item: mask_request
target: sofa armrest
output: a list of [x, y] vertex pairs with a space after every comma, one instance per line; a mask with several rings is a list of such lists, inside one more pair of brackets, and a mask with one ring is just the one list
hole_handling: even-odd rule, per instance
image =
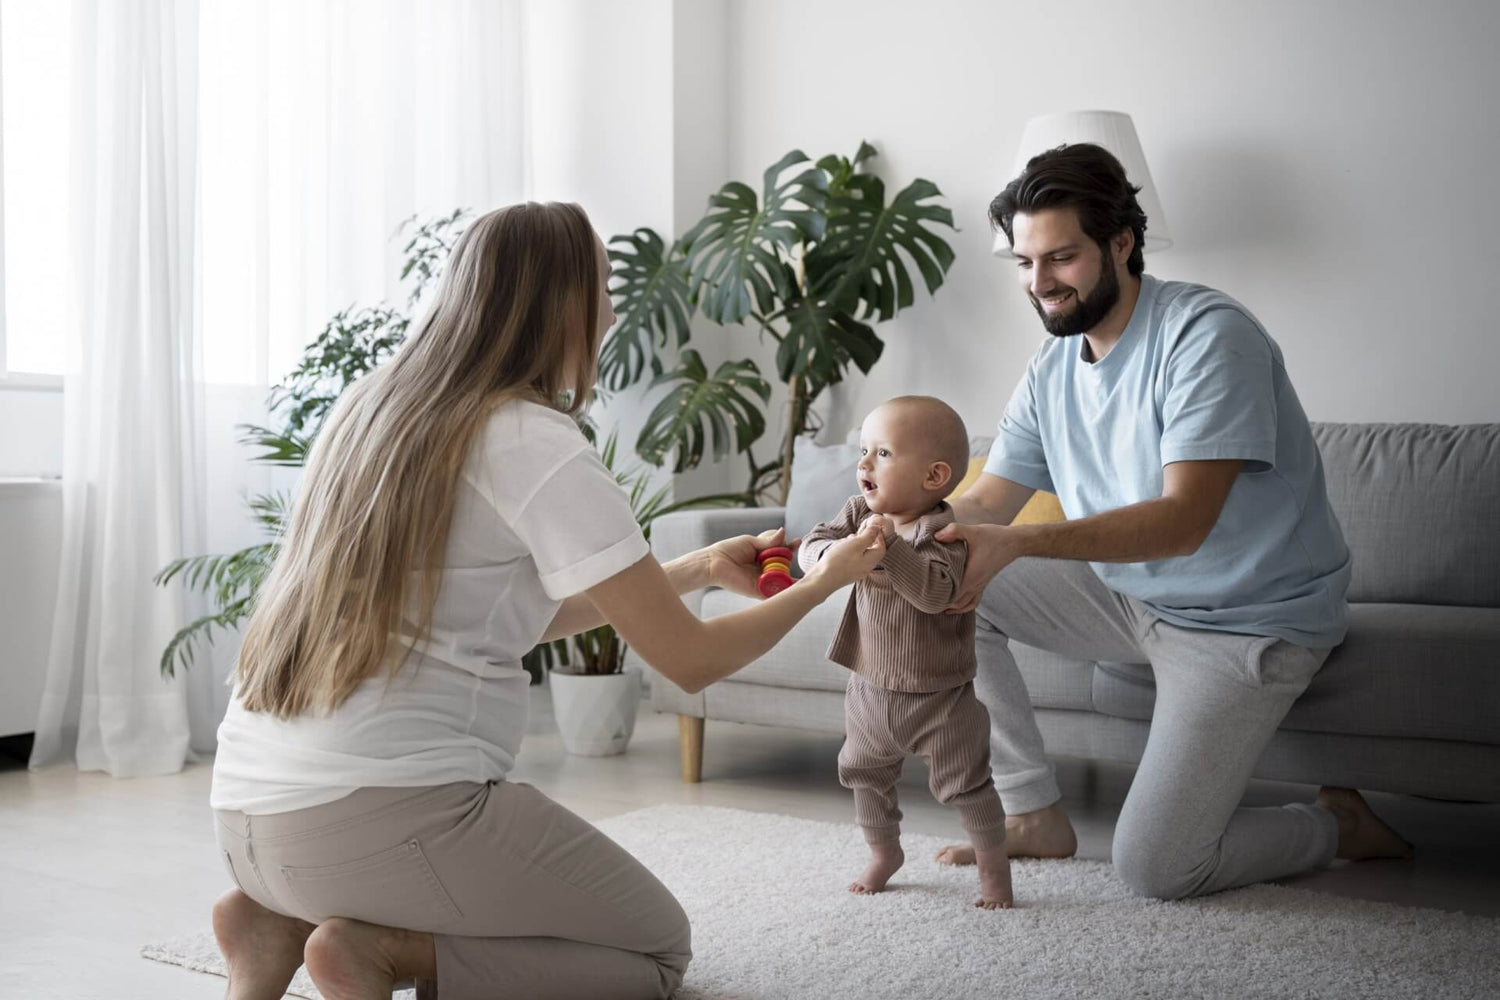
[[651, 546], [659, 561], [664, 563], [721, 540], [743, 534], [755, 534], [785, 525], [785, 507], [758, 507], [754, 508], [713, 508], [679, 511], [664, 515], [653, 522]]

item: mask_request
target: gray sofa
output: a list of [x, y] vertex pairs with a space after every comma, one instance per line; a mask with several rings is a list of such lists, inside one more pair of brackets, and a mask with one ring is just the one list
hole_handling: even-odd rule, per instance
[[[1458, 799], [1500, 801], [1500, 424], [1455, 427], [1417, 424], [1316, 424], [1313, 429], [1323, 456], [1331, 500], [1353, 553], [1350, 632], [1285, 719], [1257, 765], [1257, 777]], [[684, 779], [699, 780], [705, 719], [841, 733], [845, 671], [823, 656], [846, 599], [842, 592], [814, 611], [768, 655], [728, 679], [692, 696], [656, 675], [651, 684], [653, 708], [680, 716]], [[1149, 665], [1077, 662], [1016, 643], [1013, 647], [1050, 754], [1137, 763], [1144, 750], [1155, 694]], [[662, 561], [736, 533], [757, 532], [783, 523], [783, 508], [681, 512], [656, 521], [652, 543]], [[694, 612], [709, 618], [744, 605], [745, 598], [712, 589], [686, 598]]]

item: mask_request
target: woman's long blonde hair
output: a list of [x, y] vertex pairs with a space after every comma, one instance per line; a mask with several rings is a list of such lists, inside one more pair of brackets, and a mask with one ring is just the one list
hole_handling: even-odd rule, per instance
[[[578, 205], [525, 203], [500, 209], [477, 219], [458, 241], [431, 309], [416, 332], [388, 362], [348, 389], [332, 410], [311, 449], [287, 531], [247, 625], [234, 679], [244, 708], [287, 718], [310, 711], [331, 711], [384, 665], [398, 670], [412, 641], [428, 635], [461, 471], [475, 436], [497, 403], [520, 396], [575, 412], [587, 403], [594, 378], [602, 276], [591, 222]], [[388, 656], [392, 635], [403, 635], [402, 656]], [[418, 593], [408, 593], [413, 571], [422, 571]], [[415, 622], [402, 614], [414, 596]]]

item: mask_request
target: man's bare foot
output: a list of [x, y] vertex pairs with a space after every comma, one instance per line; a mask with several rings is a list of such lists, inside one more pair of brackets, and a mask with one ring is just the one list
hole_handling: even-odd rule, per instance
[[1324, 787], [1319, 790], [1316, 801], [1317, 805], [1333, 813], [1338, 823], [1338, 837], [1336, 855], [1339, 859], [1358, 860], [1381, 858], [1411, 859], [1414, 855], [1414, 848], [1374, 813], [1358, 791], [1346, 788]]
[[978, 907], [988, 909], [1007, 909], [1013, 907], [1013, 894], [1009, 859], [1006, 846], [1002, 845], [997, 847], [974, 851], [980, 876], [981, 898], [974, 903]]
[[280, 1000], [297, 969], [302, 965], [304, 944], [315, 928], [312, 924], [276, 913], [260, 905], [237, 888], [222, 895], [213, 907], [212, 921], [214, 932], [228, 969], [227, 1000]]
[[341, 918], [330, 918], [315, 929], [305, 944], [304, 957], [309, 974], [326, 1000], [389, 1000], [394, 982], [405, 979], [436, 979], [435, 942], [432, 934], [398, 929]]
[[864, 873], [849, 886], [849, 892], [857, 894], [871, 894], [883, 891], [889, 879], [904, 863], [904, 852], [898, 842], [870, 844], [872, 855], [870, 864]]
[[[1059, 802], [1040, 810], [1006, 817], [1006, 849], [1010, 858], [1065, 858], [1073, 856], [1077, 849], [1076, 835], [1065, 810]], [[938, 863], [952, 865], [969, 865], [975, 863], [975, 852], [969, 843], [945, 846], [936, 856]]]

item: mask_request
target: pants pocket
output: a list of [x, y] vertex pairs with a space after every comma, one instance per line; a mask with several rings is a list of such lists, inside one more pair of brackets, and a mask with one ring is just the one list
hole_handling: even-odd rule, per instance
[[316, 924], [335, 916], [417, 931], [437, 931], [462, 918], [461, 912], [435, 874], [415, 838], [373, 855], [336, 865], [316, 867], [283, 866], [280, 870], [289, 890], [302, 910], [300, 917]]

